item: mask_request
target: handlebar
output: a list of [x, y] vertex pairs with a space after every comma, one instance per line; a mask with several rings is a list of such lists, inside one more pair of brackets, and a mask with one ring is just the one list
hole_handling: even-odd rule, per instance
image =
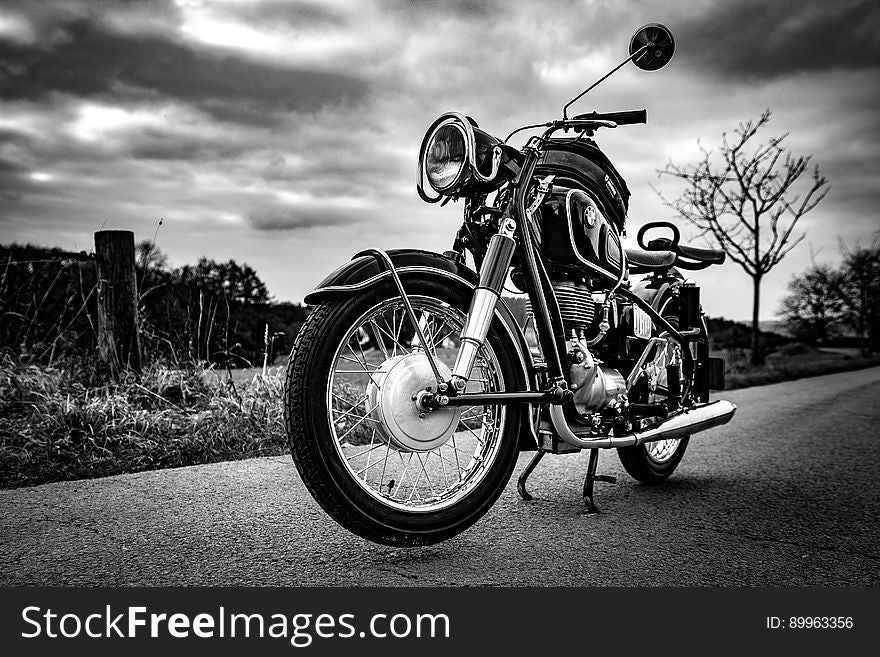
[[501, 143], [507, 143], [512, 136], [524, 130], [542, 127], [547, 129], [541, 139], [548, 139], [552, 133], [558, 130], [568, 131], [570, 129], [591, 131], [600, 127], [607, 127], [612, 128], [620, 125], [643, 124], [647, 122], [647, 113], [646, 109], [604, 113], [594, 112], [578, 115], [571, 118], [566, 118], [545, 123], [533, 124], [514, 129]]
[[645, 124], [647, 121], [647, 112], [645, 108], [640, 110], [601, 113], [593, 112], [579, 115], [572, 117], [571, 121], [612, 121], [618, 125]]

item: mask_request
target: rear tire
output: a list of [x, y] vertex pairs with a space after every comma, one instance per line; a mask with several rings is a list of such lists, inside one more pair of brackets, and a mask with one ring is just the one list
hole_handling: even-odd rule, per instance
[[[641, 483], [648, 485], [656, 485], [665, 481], [675, 470], [685, 454], [689, 441], [689, 436], [682, 438], [643, 444], [631, 447], [618, 448], [618, 455], [622, 465], [628, 474]], [[678, 328], [678, 303], [676, 297], [671, 299], [662, 312], [663, 316], [673, 327]], [[659, 401], [663, 396], [649, 395], [647, 401]]]
[[689, 441], [689, 437], [680, 439], [669, 457], [661, 460], [654, 458], [649, 450], [649, 443], [636, 446], [618, 449], [618, 453], [621, 463], [628, 474], [641, 483], [648, 485], [654, 485], [662, 483], [674, 472], [684, 455]]
[[[372, 311], [400, 301], [393, 286], [381, 285], [347, 298], [323, 303], [312, 311], [297, 337], [289, 360], [285, 390], [285, 423], [293, 460], [307, 489], [324, 510], [342, 526], [364, 538], [382, 544], [405, 547], [427, 545], [448, 539], [471, 526], [490, 509], [505, 487], [516, 463], [521, 409], [519, 405], [477, 407], [467, 421], [464, 408], [452, 435], [462, 441], [476, 422], [485, 442], [475, 442], [478, 458], [452, 477], [452, 485], [445, 481], [459, 456], [445, 445], [436, 449], [439, 455], [430, 476], [424, 464], [434, 455], [434, 450], [421, 452], [389, 447], [394, 442], [384, 437], [376, 451], [393, 465], [419, 457], [413, 468], [424, 472], [424, 480], [440, 478], [438, 467], [443, 469], [443, 480], [436, 482], [439, 489], [444, 483], [453, 494], [435, 493], [434, 481], [422, 504], [424, 482], [409, 476], [410, 499], [396, 498], [395, 488], [403, 487], [407, 474], [388, 480], [384, 468], [369, 466], [361, 481], [342, 448], [354, 449], [337, 434], [339, 409], [334, 409], [334, 382], [339, 373], [339, 355], [359, 325]], [[463, 321], [470, 303], [470, 295], [433, 280], [406, 281], [407, 292], [418, 316], [426, 308], [440, 306]], [[482, 353], [493, 360], [492, 376], [483, 375], [499, 389], [516, 389], [518, 354], [496, 321], [492, 326]], [[373, 431], [369, 449], [373, 449], [379, 423], [371, 413], [352, 406], [345, 417], [359, 415]], [[375, 371], [365, 355], [365, 370]], [[362, 451], [367, 439], [361, 437], [358, 446]], [[379, 476], [375, 487], [367, 478]], [[369, 374], [361, 380], [373, 380], [374, 374]], [[485, 409], [502, 409], [494, 415]]]

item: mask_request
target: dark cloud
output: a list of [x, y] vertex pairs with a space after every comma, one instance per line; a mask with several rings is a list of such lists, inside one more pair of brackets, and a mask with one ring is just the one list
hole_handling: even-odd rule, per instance
[[780, 76], [840, 68], [861, 69], [880, 66], [880, 5], [874, 0], [846, 0], [833, 2], [809, 1], [768, 2], [764, 0], [749, 0], [745, 2], [722, 2], [709, 6], [707, 11], [684, 18], [674, 29], [679, 56], [700, 68], [708, 66], [713, 71], [748, 79], [773, 78]]
[[388, 6], [387, 11], [392, 12], [397, 11], [405, 15], [419, 15], [430, 14], [442, 18], [455, 17], [465, 19], [488, 17], [504, 11], [505, 4], [499, 0], [421, 0], [416, 2], [401, 3], [395, 6]]
[[251, 212], [248, 216], [248, 220], [253, 227], [262, 231], [289, 231], [328, 226], [349, 225], [354, 225], [363, 221], [363, 213], [358, 210], [310, 207], [299, 209], [282, 208], [266, 209]]
[[156, 129], [145, 129], [128, 139], [125, 150], [129, 156], [136, 159], [155, 160], [172, 160], [194, 162], [224, 160], [236, 157], [247, 151], [247, 145], [234, 140], [208, 139], [193, 135], [171, 133]]
[[172, 98], [192, 104], [220, 119], [260, 125], [270, 123], [272, 113], [313, 112], [325, 106], [357, 102], [366, 92], [365, 80], [346, 74], [301, 68], [288, 68], [255, 62], [217, 50], [199, 49], [155, 35], [125, 35], [111, 32], [92, 22], [80, 21], [67, 27], [68, 38], [50, 49], [0, 42], [0, 98], [7, 100], [40, 100], [55, 90], [83, 97], [99, 96], [123, 89], [129, 93]]
[[229, 13], [236, 18], [260, 27], [267, 27], [276, 26], [280, 23], [302, 30], [319, 30], [330, 27], [344, 27], [349, 25], [349, 17], [320, 2], [302, 2], [292, 3], [287, 0], [266, 0], [258, 3], [244, 3], [232, 6], [228, 8]]

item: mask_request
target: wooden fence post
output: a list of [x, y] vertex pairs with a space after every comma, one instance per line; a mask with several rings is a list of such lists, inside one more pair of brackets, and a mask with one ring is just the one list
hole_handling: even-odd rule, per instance
[[117, 379], [126, 368], [138, 373], [141, 369], [141, 344], [137, 319], [137, 289], [135, 263], [134, 232], [130, 231], [97, 231], [95, 235], [95, 247], [98, 287], [98, 345], [99, 357], [109, 368], [111, 375]]

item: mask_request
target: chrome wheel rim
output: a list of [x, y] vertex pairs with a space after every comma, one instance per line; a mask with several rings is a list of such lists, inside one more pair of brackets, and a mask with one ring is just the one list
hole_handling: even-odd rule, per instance
[[[376, 393], [376, 388], [389, 373], [400, 369], [401, 360], [414, 361], [424, 349], [419, 345], [401, 299], [391, 299], [371, 307], [351, 325], [336, 350], [328, 379], [326, 395], [329, 427], [336, 453], [350, 478], [373, 499], [390, 508], [413, 513], [437, 512], [457, 504], [476, 488], [490, 470], [499, 452], [506, 416], [504, 406], [468, 406], [444, 410], [454, 413], [455, 428], [446, 439], [424, 441], [431, 449], [405, 449], [409, 442], [393, 439], [395, 426], [385, 427], [382, 419], [400, 415], [400, 409], [377, 408], [388, 396]], [[410, 300], [431, 353], [442, 362], [454, 360], [459, 335], [465, 319], [464, 313], [432, 297], [411, 296]], [[488, 343], [480, 349], [466, 392], [486, 392], [504, 389], [499, 363]], [[398, 395], [393, 403], [412, 404], [408, 393], [405, 399]], [[423, 383], [437, 383], [428, 377]], [[427, 425], [435, 418], [426, 417]]]
[[645, 443], [645, 449], [648, 456], [651, 460], [658, 464], [665, 463], [673, 457], [677, 450], [681, 441], [680, 439], [668, 439]]

